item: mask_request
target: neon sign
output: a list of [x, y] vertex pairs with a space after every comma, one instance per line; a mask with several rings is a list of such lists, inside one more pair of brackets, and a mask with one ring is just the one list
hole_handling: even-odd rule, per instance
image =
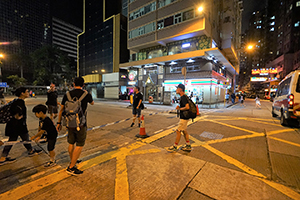
[[278, 69], [276, 68], [265, 68], [261, 69], [252, 69], [252, 75], [263, 74], [265, 75], [270, 74], [276, 74], [278, 73]]
[[269, 79], [265, 77], [251, 77], [251, 81], [254, 82], [266, 81]]

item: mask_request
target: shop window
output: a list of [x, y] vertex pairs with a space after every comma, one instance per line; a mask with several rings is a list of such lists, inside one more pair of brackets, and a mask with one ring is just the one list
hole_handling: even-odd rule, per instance
[[194, 18], [194, 9], [193, 9], [183, 12], [183, 21], [184, 21]]
[[176, 14], [174, 17], [174, 24], [180, 23], [182, 20], [182, 13], [178, 13], [180, 14]]
[[154, 50], [149, 52], [148, 55], [148, 59], [159, 57], [162, 57], [163, 55], [163, 53], [161, 49], [157, 50]]
[[170, 16], [172, 17], [165, 18], [164, 21], [164, 27], [170, 26], [173, 25], [174, 21], [174, 16]]

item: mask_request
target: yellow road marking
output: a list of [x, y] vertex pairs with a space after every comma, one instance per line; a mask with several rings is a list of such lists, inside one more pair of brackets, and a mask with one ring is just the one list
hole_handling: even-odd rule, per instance
[[284, 127], [282, 125], [273, 123], [263, 122], [264, 121], [250, 119], [249, 118], [245, 120], [250, 121], [264, 124], [275, 126]]
[[146, 150], [139, 150], [132, 152], [131, 151], [129, 155], [138, 155], [152, 153], [158, 153], [162, 151], [159, 149], [150, 149]]
[[210, 120], [204, 119], [204, 121], [209, 121], [215, 123], [221, 124], [221, 125], [236, 129], [246, 132], [248, 132], [254, 134], [260, 134], [258, 132], [252, 131], [246, 129], [231, 125], [220, 122], [214, 120]]
[[126, 155], [122, 155], [124, 156], [117, 157], [116, 169], [115, 188], [115, 200], [129, 200], [129, 190], [128, 177], [126, 161]]
[[266, 179], [267, 177], [251, 168], [237, 160], [231, 157], [216, 149], [208, 145], [203, 145], [203, 147], [215, 154], [217, 155], [228, 162], [228, 163], [232, 164], [237, 167], [249, 174], [255, 176]]
[[300, 198], [300, 194], [289, 188], [285, 186], [268, 180], [262, 179], [260, 177], [260, 180], [277, 190], [279, 191], [285, 195], [295, 200], [299, 200]]
[[300, 144], [299, 144], [285, 140], [270, 136], [269, 138], [275, 140], [285, 143], [295, 146], [300, 147]]
[[207, 144], [212, 144], [226, 142], [230, 141], [234, 141], [243, 139], [247, 139], [251, 138], [264, 136], [264, 134], [262, 133], [257, 133], [255, 134], [249, 135], [237, 136], [226, 138], [225, 138], [218, 140], [213, 140], [207, 141]]
[[279, 130], [271, 131], [266, 133], [267, 135], [268, 136], [282, 133], [286, 132], [295, 131], [294, 129], [282, 129], [284, 130]]

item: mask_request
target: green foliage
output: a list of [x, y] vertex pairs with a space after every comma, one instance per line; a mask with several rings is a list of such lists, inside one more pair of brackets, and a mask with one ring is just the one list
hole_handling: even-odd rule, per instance
[[6, 78], [11, 79], [12, 83], [14, 87], [18, 87], [26, 85], [27, 80], [25, 78], [21, 78], [17, 75], [10, 75], [10, 76]]

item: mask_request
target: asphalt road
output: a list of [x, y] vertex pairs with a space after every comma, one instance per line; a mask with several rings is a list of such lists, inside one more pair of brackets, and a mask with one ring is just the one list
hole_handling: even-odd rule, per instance
[[[201, 110], [201, 117], [197, 117], [194, 121], [189, 122], [188, 131], [193, 149], [190, 153], [179, 150], [177, 153], [168, 153], [165, 149], [173, 144], [175, 139], [174, 131], [179, 120], [175, 115], [163, 111], [171, 110], [175, 106], [147, 105], [148, 109], [144, 110], [146, 132], [150, 137], [143, 140], [137, 140], [135, 136], [140, 131], [137, 125], [130, 127], [131, 121], [121, 121], [131, 117], [131, 109], [127, 108], [128, 103], [113, 101], [102, 101], [88, 107], [88, 126], [95, 129], [89, 131], [86, 144], [81, 155], [82, 162], [77, 166], [84, 171], [83, 175], [76, 177], [68, 175], [65, 170], [69, 162], [67, 149], [68, 145], [65, 137], [58, 139], [56, 147], [57, 157], [57, 166], [45, 170], [43, 166], [49, 159], [45, 144], [36, 144], [35, 148], [42, 148], [45, 152], [35, 157], [27, 157], [25, 148], [18, 144], [13, 147], [10, 156], [18, 159], [15, 163], [0, 166], [0, 199], [125, 199], [163, 199], [296, 199], [300, 199], [300, 137], [298, 128], [280, 126], [279, 119], [271, 117], [271, 103], [267, 101], [262, 101], [262, 108], [256, 110], [253, 99], [247, 99], [244, 107], [238, 104], [227, 109]], [[28, 125], [31, 136], [36, 132], [38, 121], [30, 111], [33, 105], [45, 102], [43, 98], [25, 100], [28, 107]], [[0, 131], [4, 132], [4, 125], [0, 125]], [[180, 145], [184, 144], [185, 139], [181, 138]], [[66, 134], [64, 129], [59, 135]]]

